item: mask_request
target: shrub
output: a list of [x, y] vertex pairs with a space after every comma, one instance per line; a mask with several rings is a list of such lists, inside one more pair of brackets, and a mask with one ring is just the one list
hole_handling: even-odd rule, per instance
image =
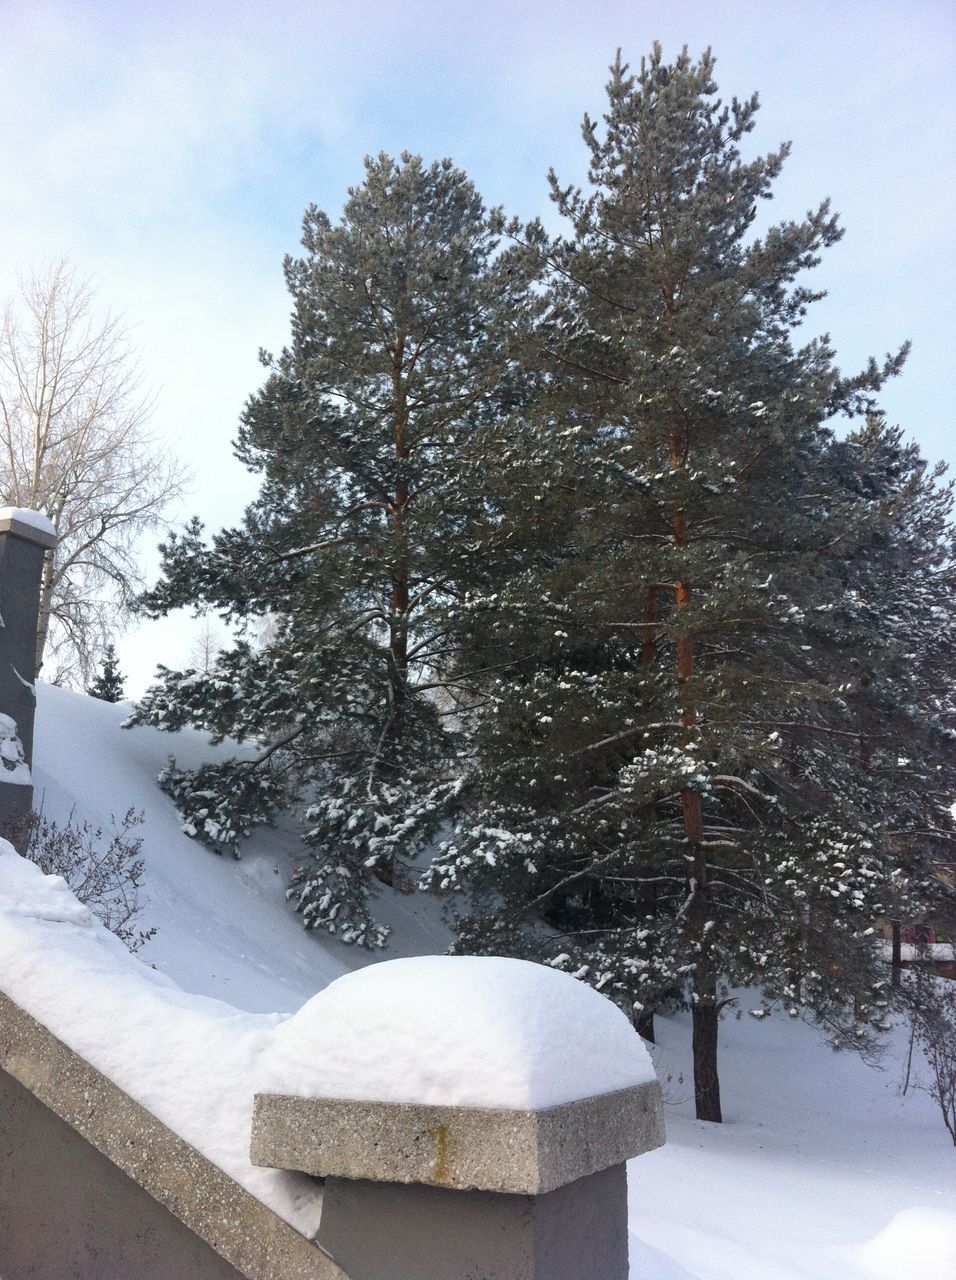
[[144, 865], [141, 855], [142, 837], [132, 833], [145, 821], [143, 812], [130, 808], [119, 821], [111, 814], [109, 831], [77, 818], [73, 811], [62, 826], [41, 813], [32, 812], [14, 835], [26, 835], [26, 856], [46, 873], [62, 876], [78, 899], [85, 904], [103, 925], [115, 934], [134, 952], [155, 935], [157, 929], [137, 930], [135, 922], [143, 907], [139, 899]]
[[937, 1102], [944, 1125], [956, 1147], [956, 982], [935, 976], [925, 958], [911, 972], [906, 989], [906, 1006], [911, 1025], [910, 1061], [907, 1067], [904, 1094], [911, 1081], [913, 1046], [915, 1042], [921, 1048], [926, 1070], [918, 1070], [912, 1077], [913, 1086], [924, 1091]]

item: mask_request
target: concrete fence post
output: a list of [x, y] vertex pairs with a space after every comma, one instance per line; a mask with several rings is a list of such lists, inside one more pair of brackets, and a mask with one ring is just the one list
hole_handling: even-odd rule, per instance
[[[657, 1080], [649, 1079], [625, 1087], [536, 1109], [431, 1105], [346, 1098], [256, 1094], [250, 1155], [254, 1164], [309, 1173], [326, 1179], [317, 1244], [354, 1280], [628, 1280], [626, 1160], [664, 1143], [661, 1091]], [[568, 1014], [563, 1027], [566, 1045], [581, 1031]], [[441, 1056], [441, 1047], [423, 1038], [421, 1054]], [[348, 1072], [349, 1041], [344, 1039], [339, 1067]], [[509, 992], [502, 990], [499, 1002], [507, 1021]], [[375, 1048], [388, 1057], [388, 1040]], [[364, 970], [363, 978], [390, 965]], [[596, 1001], [607, 1003], [592, 990], [586, 993]], [[357, 1079], [363, 1064], [355, 1059]]]
[[35, 658], [40, 589], [45, 552], [56, 544], [56, 534], [45, 516], [23, 508], [0, 508], [0, 832], [15, 826], [30, 812], [33, 802], [32, 765], [35, 706]]

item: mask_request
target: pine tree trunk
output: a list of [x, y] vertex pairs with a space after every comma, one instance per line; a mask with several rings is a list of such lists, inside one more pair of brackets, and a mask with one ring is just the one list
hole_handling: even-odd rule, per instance
[[891, 983], [894, 988], [899, 988], [901, 984], [902, 960], [901, 925], [898, 920], [893, 920], [891, 926], [892, 930]]
[[[686, 787], [681, 794], [684, 835], [693, 866], [688, 885], [689, 899], [686, 915], [688, 937], [701, 949], [695, 968], [693, 988], [693, 1055], [696, 1114], [698, 1119], [721, 1123], [717, 1051], [717, 976], [710, 957], [714, 939], [708, 900], [708, 866], [703, 846], [704, 828], [702, 801], [698, 791]], [[680, 746], [687, 747], [695, 736], [698, 717], [690, 685], [694, 674], [695, 656], [694, 635], [689, 629], [678, 634], [676, 642], [677, 684], [681, 694], [683, 732]], [[670, 461], [673, 469], [686, 465], [689, 450], [686, 436], [676, 424], [672, 429], [670, 444]], [[685, 510], [678, 508], [673, 511], [673, 540], [676, 548], [683, 549], [688, 545], [687, 519]], [[682, 577], [675, 585], [675, 598], [678, 614], [691, 604], [693, 593], [691, 582]]]
[[700, 965], [695, 972], [692, 1015], [692, 1040], [696, 1115], [697, 1119], [720, 1123], [722, 1119], [717, 1059], [718, 1039], [718, 1014], [716, 974], [707, 965]]
[[404, 338], [399, 338], [395, 348], [392, 378], [395, 401], [394, 434], [394, 451], [399, 473], [396, 481], [392, 513], [396, 547], [393, 569], [388, 665], [390, 703], [387, 742], [393, 746], [398, 744], [403, 736], [407, 695], [408, 614], [410, 599], [409, 570], [406, 543], [406, 519], [409, 497], [407, 480], [400, 470], [411, 454], [409, 448], [406, 394], [402, 376], [402, 365], [404, 353]]
[[[406, 517], [410, 491], [401, 467], [409, 457], [406, 389], [403, 380], [404, 337], [397, 340], [393, 356], [392, 381], [395, 403], [393, 424], [394, 438], [394, 454], [398, 470], [391, 506], [391, 516], [395, 542], [395, 552], [392, 564], [391, 614], [389, 622], [389, 643], [387, 657], [388, 699], [387, 718], [374, 769], [375, 774], [390, 773], [394, 777], [399, 761], [400, 747], [405, 728], [407, 695], [408, 647], [408, 618], [410, 599], [409, 568], [406, 541]], [[373, 873], [379, 881], [390, 886], [394, 883], [394, 854], [374, 865]]]
[[691, 901], [687, 913], [689, 937], [702, 949], [695, 966], [692, 994], [693, 1057], [696, 1115], [699, 1120], [721, 1122], [717, 1048], [718, 1007], [717, 992], [717, 974], [710, 949], [714, 940], [707, 885], [708, 867], [699, 843], [702, 836], [702, 813], [699, 793], [689, 791], [684, 793], [684, 816], [685, 832], [696, 834], [698, 845], [690, 889]]
[[652, 1043], [656, 1043], [655, 1037], [654, 1020], [654, 1010], [645, 1008], [638, 1013], [633, 1020], [635, 1029], [642, 1038]]
[[[657, 587], [649, 586], [646, 594], [642, 621], [644, 626], [640, 660], [642, 668], [651, 668], [657, 660], [656, 624], [657, 620]], [[655, 1044], [654, 1015], [653, 1009], [643, 1009], [635, 1020], [635, 1028], [645, 1040]], [[656, 896], [652, 885], [646, 898], [639, 896], [638, 900], [640, 907], [646, 915], [656, 915]]]

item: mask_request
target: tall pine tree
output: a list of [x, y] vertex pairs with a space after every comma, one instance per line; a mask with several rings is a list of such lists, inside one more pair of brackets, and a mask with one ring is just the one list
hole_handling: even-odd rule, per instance
[[[517, 678], [499, 681], [480, 724], [468, 819], [459, 823], [430, 874], [430, 883], [471, 892], [459, 932], [461, 949], [516, 952], [568, 968], [643, 1014], [669, 1001], [686, 1001], [692, 1011], [697, 1116], [721, 1119], [716, 1030], [729, 983], [758, 986], [793, 1012], [810, 1009], [841, 1041], [868, 1043], [881, 1002], [866, 1004], [881, 978], [873, 930], [899, 879], [890, 828], [900, 808], [899, 779], [866, 773], [858, 756], [871, 731], [859, 722], [860, 654], [883, 672], [899, 645], [864, 597], [882, 553], [894, 498], [865, 492], [865, 459], [835, 442], [829, 420], [874, 412], [876, 391], [901, 366], [905, 351], [848, 379], [840, 374], [826, 338], [797, 345], [794, 333], [817, 296], [800, 278], [842, 234], [827, 205], [757, 236], [753, 225], [788, 152], [745, 161], [739, 147], [754, 123], [757, 101], [718, 100], [711, 53], [666, 64], [658, 46], [633, 77], [619, 59], [613, 68], [603, 129], [585, 120], [592, 192], [587, 196], [552, 179], [553, 199], [573, 229], [569, 239], [550, 244], [539, 226], [524, 237], [554, 268], [541, 354], [552, 381], [523, 448], [501, 453], [516, 525], [537, 512], [536, 565], [496, 586], [499, 626], [472, 632], [472, 661], [489, 667], [520, 654]], [[908, 885], [930, 883], [923, 854]]]
[[262, 745], [256, 757], [187, 773], [171, 767], [162, 780], [180, 805], [189, 831], [219, 847], [228, 846], [292, 795], [305, 795], [308, 855], [301, 858], [289, 890], [307, 925], [368, 946], [381, 945], [387, 932], [373, 921], [367, 902], [373, 876], [391, 883], [433, 834], [458, 786], [455, 761], [458, 707], [472, 697], [473, 676], [456, 658], [454, 620], [484, 572], [482, 530], [490, 515], [482, 490], [485, 430], [524, 395], [511, 347], [534, 307], [516, 255], [500, 254], [477, 191], [448, 160], [428, 166], [408, 155], [367, 160], [365, 182], [351, 192], [338, 226], [314, 206], [305, 213], [302, 257], [285, 261], [285, 276], [293, 302], [291, 343], [277, 358], [263, 357], [270, 374], [242, 414], [237, 455], [263, 478], [261, 492], [239, 528], [218, 534], [207, 547], [198, 523], [164, 547], [163, 579], [143, 604], [154, 615], [185, 604], [214, 608], [253, 634], [217, 659], [210, 673], [164, 671], [131, 720], [172, 729], [187, 722]]

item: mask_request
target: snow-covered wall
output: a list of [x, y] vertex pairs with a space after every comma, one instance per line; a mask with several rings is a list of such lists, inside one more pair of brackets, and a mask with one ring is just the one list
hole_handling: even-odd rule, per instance
[[61, 876], [48, 876], [0, 839], [0, 990], [182, 1139], [303, 1234], [311, 1237], [317, 1225], [322, 1198], [309, 1178], [253, 1167], [249, 1157], [253, 1096], [273, 1083], [266, 1061], [280, 1015], [250, 1015], [217, 1000], [182, 992], [173, 981], [139, 960], [76, 899]]
[[[379, 1275], [364, 1262], [373, 1242], [391, 1280], [465, 1277], [505, 1250], [488, 1274], [525, 1277], [516, 1259], [566, 1256], [572, 1238], [588, 1242], [580, 1273], [596, 1280], [626, 1280], [626, 1159], [661, 1143], [660, 1093], [646, 1050], [624, 1015], [597, 993], [560, 972], [514, 959], [440, 956], [383, 962], [335, 981], [294, 1015], [250, 1014], [204, 996], [191, 995], [131, 954], [72, 893], [61, 876], [47, 875], [0, 839], [0, 1087], [9, 1113], [24, 1114], [25, 1103], [10, 1082], [18, 1082], [185, 1222], [190, 1230], [253, 1280], [349, 1280], [322, 1248], [328, 1232], [350, 1275]], [[308, 1152], [298, 1141], [285, 1146], [286, 1158], [260, 1160], [250, 1148], [256, 1095], [292, 1110], [291, 1130], [316, 1130], [306, 1110], [315, 1101], [354, 1106], [360, 1124], [347, 1123], [327, 1154], [335, 1211], [330, 1216]], [[562, 1199], [546, 1230], [520, 1206], [537, 1187]], [[392, 1210], [414, 1223], [415, 1251], [392, 1259]], [[0, 1146], [23, 1153], [32, 1143], [12, 1133], [10, 1116], [0, 1120]], [[305, 1269], [280, 1260], [313, 1240]], [[424, 1162], [418, 1171], [403, 1156], [410, 1142]], [[551, 1172], [525, 1181], [528, 1161]], [[595, 1237], [585, 1228], [596, 1216], [605, 1224]], [[487, 1191], [515, 1192], [485, 1201]], [[383, 1203], [389, 1213], [372, 1227]]]

